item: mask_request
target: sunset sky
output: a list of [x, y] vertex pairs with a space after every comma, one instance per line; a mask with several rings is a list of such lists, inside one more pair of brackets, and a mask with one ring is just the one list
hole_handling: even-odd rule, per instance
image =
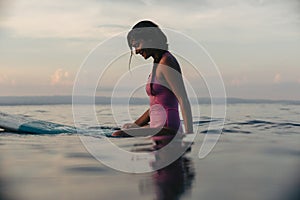
[[[100, 43], [116, 34], [127, 31], [140, 20], [147, 19], [154, 21], [161, 27], [178, 31], [194, 39], [204, 47], [217, 65], [224, 80], [227, 96], [232, 97], [256, 99], [275, 99], [300, 100], [300, 2], [296, 0], [202, 0], [198, 1], [194, 0], [181, 1], [177, 0], [158, 1], [154, 0], [132, 0], [128, 1], [116, 0], [58, 0], [0, 0], [0, 96], [57, 95], [72, 95], [72, 89], [76, 74], [80, 66], [91, 51]], [[128, 57], [119, 63], [122, 69], [128, 70]]]

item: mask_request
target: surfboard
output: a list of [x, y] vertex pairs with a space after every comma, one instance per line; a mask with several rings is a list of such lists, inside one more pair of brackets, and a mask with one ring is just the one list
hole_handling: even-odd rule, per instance
[[[99, 135], [108, 137], [119, 138], [119, 137], [123, 138], [125, 136], [112, 136], [112, 133], [117, 130], [121, 128], [115, 127], [97, 126], [84, 129], [78, 129], [75, 127], [57, 123], [46, 121], [34, 119], [30, 117], [26, 116], [11, 114], [0, 112], [0, 128], [8, 132], [12, 132], [24, 134], [47, 134], [76, 133], [82, 134], [84, 135], [95, 136]], [[150, 131], [144, 131], [142, 133], [140, 127], [135, 129], [129, 129], [133, 136], [149, 136], [154, 134]], [[152, 136], [153, 141], [159, 141], [166, 140], [170, 141], [175, 136]]]
[[33, 119], [29, 117], [27, 117], [20, 115], [14, 115], [1, 112], [0, 113], [0, 128], [5, 130], [6, 131], [21, 133], [38, 134], [50, 134], [71, 133], [77, 133], [77, 129], [74, 127], [66, 125], [51, 122], [47, 121]]

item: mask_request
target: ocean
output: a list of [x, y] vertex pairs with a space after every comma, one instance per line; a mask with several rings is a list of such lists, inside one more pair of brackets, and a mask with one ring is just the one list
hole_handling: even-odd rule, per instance
[[[240, 103], [236, 102], [227, 104], [225, 122], [222, 133], [214, 149], [204, 159], [199, 159], [198, 154], [202, 143], [207, 133], [209, 122], [215, 120], [210, 116], [211, 108], [209, 104], [192, 105], [194, 128], [196, 137], [190, 150], [177, 160], [166, 167], [149, 173], [135, 174], [121, 172], [110, 168], [94, 158], [84, 147], [79, 138], [80, 134], [36, 135], [17, 134], [3, 131], [0, 132], [0, 199], [129, 199], [291, 199], [299, 199], [300, 174], [299, 176], [300, 158], [300, 105], [286, 102], [256, 102]], [[113, 128], [119, 127], [124, 123], [130, 122], [137, 117], [147, 109], [147, 104], [141, 103], [137, 105], [130, 105], [129, 108], [122, 104], [114, 105], [114, 112], [109, 104], [95, 104], [95, 111], [98, 122], [93, 122], [93, 116], [85, 116], [82, 125], [91, 130]], [[74, 126], [74, 123], [71, 104], [37, 105], [15, 105], [0, 105], [1, 112], [9, 113], [62, 124]], [[137, 142], [133, 145], [148, 152], [150, 147], [141, 142]], [[132, 143], [132, 139], [117, 139], [125, 146]], [[102, 135], [91, 131], [97, 137]], [[87, 105], [81, 105], [83, 111]]]

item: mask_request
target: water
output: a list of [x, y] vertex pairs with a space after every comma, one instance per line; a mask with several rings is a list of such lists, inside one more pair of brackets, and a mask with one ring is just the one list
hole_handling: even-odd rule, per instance
[[[260, 104], [227, 104], [227, 113], [223, 133], [213, 151], [204, 159], [198, 159], [198, 153], [210, 121], [215, 119], [211, 119], [210, 114], [211, 110], [208, 104], [200, 105], [200, 114], [193, 115], [194, 128], [197, 132], [197, 136], [190, 151], [169, 166], [154, 172], [136, 175], [123, 173], [110, 169], [94, 159], [83, 147], [79, 140], [73, 139], [78, 134], [62, 134], [51, 136], [26, 135], [3, 132], [0, 135], [0, 193], [0, 197], [14, 193], [19, 194], [18, 199], [120, 199], [261, 199], [298, 199], [299, 195], [298, 191], [300, 179], [298, 171], [300, 164], [300, 106], [285, 104]], [[85, 116], [82, 125], [91, 130], [118, 127], [123, 123], [130, 122], [147, 109], [147, 105], [130, 106], [129, 110], [121, 105], [116, 105], [115, 112], [116, 117], [113, 116], [110, 105], [96, 105], [96, 113], [99, 124], [92, 121], [92, 116]], [[73, 126], [72, 105], [18, 105], [16, 106], [0, 106], [1, 112], [23, 115], [34, 118]], [[137, 142], [134, 148], [135, 152], [149, 151], [149, 143]], [[198, 107], [192, 106], [193, 113], [197, 113]], [[120, 143], [120, 147], [126, 148], [127, 143]], [[82, 105], [80, 109], [85, 110], [86, 106]]]
[[[223, 134], [233, 134], [237, 133], [246, 134], [300, 134], [300, 105], [270, 104], [227, 104], [227, 109]], [[92, 116], [85, 116], [82, 120], [81, 125], [89, 129], [114, 128], [120, 127], [123, 123], [131, 122], [147, 109], [147, 105], [139, 105], [127, 107], [123, 105], [114, 105], [114, 110], [113, 112], [110, 105], [96, 105], [96, 113], [98, 122], [92, 123]], [[17, 114], [37, 119], [68, 125], [74, 126], [72, 107], [71, 105], [28, 105], [24, 106], [1, 106], [1, 111], [12, 114]], [[209, 123], [212, 120], [210, 115], [211, 107], [207, 104], [203, 105], [192, 107], [193, 113], [199, 115], [193, 116], [194, 128], [199, 133], [205, 133]], [[84, 105], [80, 107], [84, 112], [86, 106]], [[200, 116], [197, 110], [200, 109]]]

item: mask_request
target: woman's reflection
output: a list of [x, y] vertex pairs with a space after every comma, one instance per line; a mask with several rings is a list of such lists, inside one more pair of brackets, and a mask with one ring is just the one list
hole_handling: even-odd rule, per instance
[[[142, 194], [146, 194], [150, 192], [154, 192], [156, 199], [161, 200], [168, 200], [179, 199], [191, 188], [195, 175], [193, 164], [191, 159], [186, 155], [192, 148], [186, 148], [186, 146], [182, 146], [175, 143], [173, 144], [176, 145], [176, 148], [183, 148], [187, 149], [184, 155], [180, 157], [175, 161], [169, 165], [152, 173], [152, 180], [145, 180], [140, 183], [140, 191]], [[151, 164], [154, 168], [159, 165], [165, 160], [168, 155], [163, 153], [165, 151], [160, 151], [159, 153], [155, 153], [155, 162]], [[159, 141], [155, 140], [153, 146], [150, 148], [154, 149], [161, 148], [170, 141]], [[191, 144], [184, 144], [189, 146]], [[145, 148], [142, 149], [145, 150]]]
[[162, 169], [155, 171], [157, 172], [153, 174], [153, 183], [155, 190], [156, 195], [156, 199], [160, 200], [164, 200], [168, 199], [169, 200], [178, 199], [187, 191], [191, 188], [193, 180], [195, 175], [191, 160], [187, 157], [183, 156], [168, 166]]

